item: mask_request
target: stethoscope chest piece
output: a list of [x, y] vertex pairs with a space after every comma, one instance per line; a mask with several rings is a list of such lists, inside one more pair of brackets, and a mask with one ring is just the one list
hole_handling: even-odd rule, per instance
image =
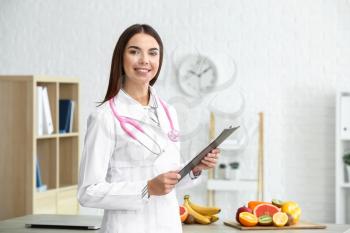
[[168, 138], [173, 142], [178, 142], [179, 140], [179, 132], [177, 130], [173, 129], [171, 129], [168, 133]]

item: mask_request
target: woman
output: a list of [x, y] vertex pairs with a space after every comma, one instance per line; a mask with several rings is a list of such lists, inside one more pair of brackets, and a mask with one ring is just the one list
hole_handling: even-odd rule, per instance
[[178, 124], [175, 110], [159, 97], [152, 86], [156, 81], [162, 65], [163, 51], [162, 41], [156, 31], [148, 25], [142, 24], [136, 24], [126, 29], [119, 38], [113, 56], [109, 84], [105, 99], [95, 112], [89, 116], [79, 179], [78, 198], [81, 205], [87, 207], [101, 208], [105, 210], [101, 230], [103, 232], [140, 233], [148, 232], [177, 233], [182, 232], [178, 204], [175, 192], [175, 186], [196, 182], [203, 169], [208, 169], [215, 166], [219, 153], [218, 149], [212, 151], [177, 185], [180, 176], [177, 172], [181, 169], [178, 136]]

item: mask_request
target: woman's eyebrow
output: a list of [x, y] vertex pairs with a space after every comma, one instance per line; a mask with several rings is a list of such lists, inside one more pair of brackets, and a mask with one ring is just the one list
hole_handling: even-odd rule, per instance
[[149, 49], [149, 51], [158, 51], [160, 49], [156, 48], [153, 48]]
[[[142, 49], [136, 46], [131, 45], [131, 46], [128, 47], [128, 49], [135, 49], [140, 50]], [[155, 47], [154, 48], [150, 48], [149, 51], [158, 51], [159, 49]]]
[[134, 49], [141, 50], [139, 47], [135, 46], [129, 46], [128, 49]]

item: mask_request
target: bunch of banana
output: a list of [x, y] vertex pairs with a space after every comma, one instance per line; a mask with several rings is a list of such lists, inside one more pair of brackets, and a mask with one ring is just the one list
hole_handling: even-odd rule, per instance
[[202, 206], [191, 202], [189, 198], [191, 197], [189, 195], [185, 195], [184, 198], [184, 204], [183, 204], [187, 210], [189, 215], [185, 221], [185, 223], [190, 224], [196, 222], [200, 224], [209, 224], [213, 222], [216, 222], [219, 218], [217, 214], [221, 211], [221, 209], [217, 207]]

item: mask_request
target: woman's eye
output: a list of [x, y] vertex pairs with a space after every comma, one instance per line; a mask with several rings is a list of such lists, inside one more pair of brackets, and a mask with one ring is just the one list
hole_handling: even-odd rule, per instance
[[135, 50], [130, 50], [129, 53], [134, 55], [139, 54], [139, 51]]
[[157, 56], [158, 54], [158, 52], [155, 51], [148, 53], [152, 56]]

